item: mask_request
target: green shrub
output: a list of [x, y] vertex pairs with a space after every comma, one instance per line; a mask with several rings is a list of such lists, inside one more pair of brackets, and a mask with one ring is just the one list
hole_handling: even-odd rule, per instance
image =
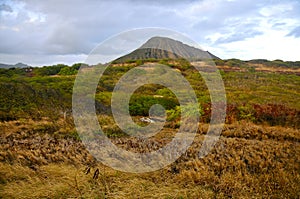
[[129, 111], [131, 115], [148, 116], [149, 114], [149, 110], [153, 105], [158, 104], [162, 105], [166, 110], [168, 110], [172, 109], [178, 105], [178, 104], [177, 100], [170, 98], [161, 97], [145, 96], [137, 95], [133, 95], [130, 100], [129, 107]]
[[74, 69], [76, 68], [65, 66], [67, 67], [62, 68], [58, 74], [61, 75], [73, 75], [77, 74], [78, 70]]

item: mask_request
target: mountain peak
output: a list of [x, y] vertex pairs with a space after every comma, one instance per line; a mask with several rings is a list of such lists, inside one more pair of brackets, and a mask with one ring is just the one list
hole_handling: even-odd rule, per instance
[[29, 65], [19, 62], [20, 63], [15, 64], [14, 66], [18, 68], [30, 67], [29, 66]]
[[19, 62], [19, 63], [12, 65], [14, 64], [4, 64], [0, 63], [0, 68], [24, 68], [31, 67], [29, 65]]
[[183, 43], [183, 42], [172, 39], [167, 37], [156, 36], [151, 38], [139, 48], [128, 54], [124, 56], [117, 59], [116, 62], [123, 62], [128, 60], [149, 59], [164, 59], [168, 58], [173, 59], [183, 58], [189, 60], [194, 60], [192, 61], [199, 60], [215, 58], [213, 59], [220, 59], [212, 54], [208, 52]]

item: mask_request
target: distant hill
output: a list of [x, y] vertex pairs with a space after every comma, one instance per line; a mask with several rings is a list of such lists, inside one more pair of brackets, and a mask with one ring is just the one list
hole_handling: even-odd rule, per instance
[[130, 53], [115, 60], [116, 63], [123, 62], [130, 60], [147, 59], [172, 59], [183, 58], [195, 61], [198, 60], [209, 59], [213, 58], [214, 59], [220, 59], [214, 55], [207, 51], [202, 50], [188, 45], [176, 40], [165, 37], [152, 37], [144, 44], [139, 48]]
[[0, 63], [0, 68], [8, 68], [6, 69], [11, 68], [24, 68], [31, 67], [29, 65], [22, 63], [18, 63], [13, 65], [11, 64], [6, 64]]

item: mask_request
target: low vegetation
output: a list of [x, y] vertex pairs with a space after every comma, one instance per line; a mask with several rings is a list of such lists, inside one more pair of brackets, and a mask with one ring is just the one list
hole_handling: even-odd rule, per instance
[[[122, 148], [136, 152], [146, 152], [156, 150], [169, 142], [180, 126], [180, 113], [176, 97], [168, 88], [158, 85], [147, 84], [135, 91], [130, 101], [130, 112], [134, 121], [141, 125], [148, 125], [140, 121], [140, 117], [147, 117], [149, 108], [156, 103], [163, 105], [167, 111], [167, 121], [162, 131], [155, 136], [145, 140], [128, 136], [115, 124], [110, 108], [110, 99], [115, 84], [121, 76], [134, 67], [150, 61], [168, 65], [182, 73], [195, 90], [201, 112], [200, 123], [196, 137], [190, 148], [178, 160], [167, 167], [155, 172], [140, 174], [123, 173], [104, 166], [92, 157], [81, 142], [74, 126], [72, 115], [72, 91], [75, 78], [81, 64], [74, 64], [73, 66], [59, 65], [28, 69], [0, 69], [0, 198], [233, 198], [300, 198], [300, 134], [299, 130], [300, 118], [300, 77], [298, 73], [299, 62], [292, 62], [257, 60], [246, 61], [234, 60], [218, 60], [216, 64], [219, 68], [225, 85], [227, 98], [227, 110], [226, 123], [218, 142], [210, 154], [203, 158], [198, 158], [198, 153], [209, 125], [211, 110], [209, 93], [201, 75], [184, 60], [165, 60], [139, 60], [113, 64], [100, 79], [95, 97], [96, 107], [100, 126], [113, 143]], [[261, 68], [281, 68], [274, 70], [260, 71]], [[85, 70], [92, 66], [84, 65]], [[283, 72], [286, 68], [289, 72]]]

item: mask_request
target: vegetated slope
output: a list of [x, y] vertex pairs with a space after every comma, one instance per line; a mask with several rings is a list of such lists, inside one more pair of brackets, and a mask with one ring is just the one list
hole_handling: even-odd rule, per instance
[[[137, 175], [120, 172], [96, 163], [78, 138], [70, 113], [72, 88], [75, 76], [69, 75], [64, 69], [69, 69], [73, 67], [61, 66], [52, 66], [33, 69], [32, 76], [25, 76], [29, 73], [21, 73], [21, 69], [2, 69], [0, 76], [1, 104], [0, 115], [3, 120], [0, 125], [0, 198], [95, 198], [99, 197], [112, 198], [249, 198], [299, 198], [300, 188], [300, 169], [299, 96], [300, 76], [252, 71], [235, 71], [221, 72], [227, 92], [228, 101], [227, 122], [218, 142], [212, 151], [204, 158], [198, 158], [198, 153], [207, 130], [210, 116], [209, 95], [206, 91], [204, 81], [199, 81], [200, 74], [190, 67], [181, 70], [180, 60], [162, 60], [169, 66], [181, 72], [194, 88], [203, 109], [202, 121], [192, 146], [176, 162], [165, 168], [155, 172]], [[102, 113], [98, 118], [101, 127], [113, 143], [126, 150], [143, 153], [156, 150], [167, 144], [176, 132], [179, 124], [177, 120], [168, 121], [162, 132], [154, 139], [146, 140], [126, 137], [117, 126], [111, 115]], [[138, 60], [127, 65], [117, 64], [106, 71], [100, 80], [95, 98], [101, 104], [110, 103], [110, 96], [115, 84], [122, 75], [132, 68], [139, 65]], [[168, 89], [153, 85], [146, 85], [135, 91], [131, 107], [135, 113], [137, 105], [143, 104], [142, 99], [155, 103], [159, 101], [172, 99]], [[83, 171], [87, 165], [94, 165], [89, 169]], [[139, 120], [140, 112], [133, 119]], [[150, 97], [157, 94], [160, 98]]]
[[137, 60], [142, 59], [140, 60], [151, 59], [173, 59], [184, 58], [190, 60], [215, 59], [220, 59], [214, 55], [207, 51], [202, 50], [188, 45], [176, 40], [165, 37], [152, 37], [144, 44], [141, 47], [126, 55], [117, 59], [115, 62], [117, 63], [124, 62], [130, 60]]
[[284, 74], [294, 74], [300, 76], [300, 61], [289, 61], [275, 60], [271, 61], [263, 59], [257, 59], [246, 61], [241, 60], [237, 59], [232, 59], [222, 60], [218, 59], [220, 60], [214, 60], [217, 67], [221, 70], [229, 72], [229, 71], [244, 72], [246, 71], [255, 72], [279, 73]]

